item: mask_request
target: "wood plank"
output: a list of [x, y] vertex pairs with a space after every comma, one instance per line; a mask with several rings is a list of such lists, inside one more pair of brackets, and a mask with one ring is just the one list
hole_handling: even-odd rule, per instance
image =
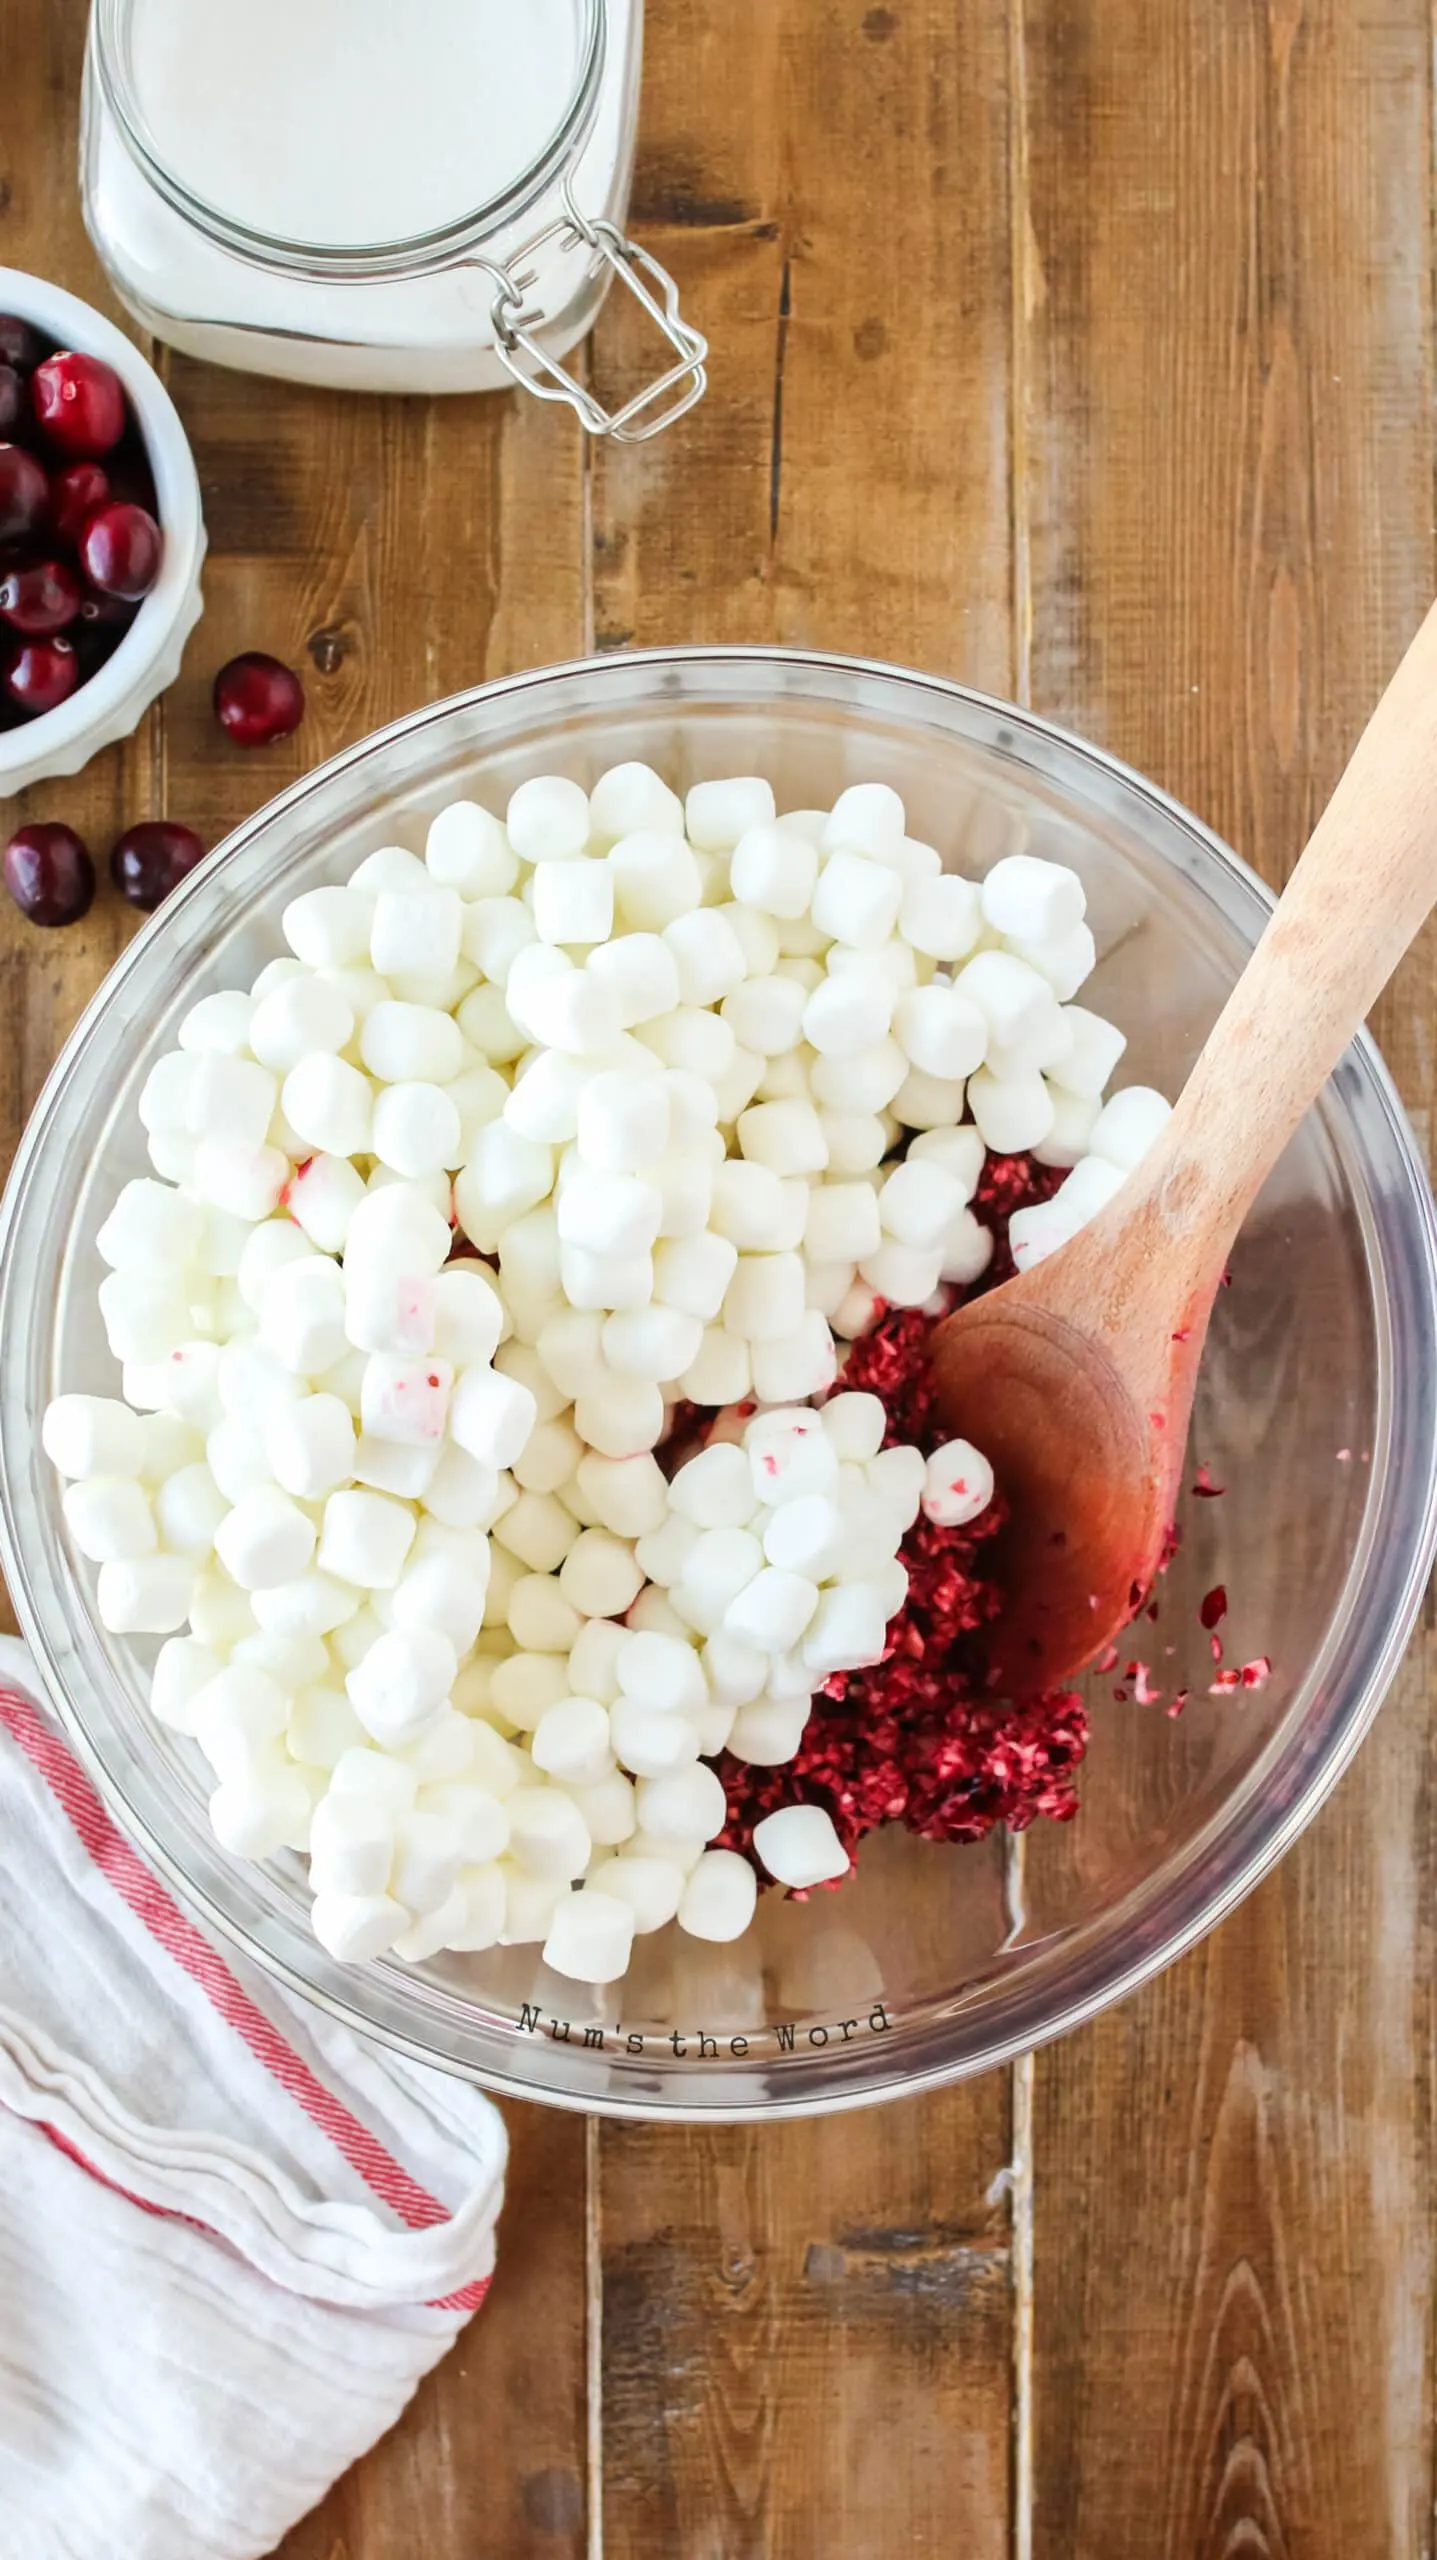
[[[658, 0], [652, 5], [637, 199], [644, 237], [674, 272], [714, 351], [710, 400], [658, 448], [597, 450], [593, 459], [596, 628], [600, 647], [692, 639], [813, 644], [914, 660], [1008, 692], [1013, 685], [1007, 516], [1008, 340], [1007, 52], [1001, 13], [920, 0], [890, 11], [843, 0]], [[603, 2318], [603, 2517], [606, 2546], [630, 2560], [805, 2560], [814, 2550], [923, 2556], [951, 2549], [955, 2517], [976, 2560], [1009, 2550], [1011, 2287], [1004, 2171], [1009, 2141], [1007, 2084], [1000, 2075], [908, 2108], [755, 2130], [599, 2129]], [[636, 386], [649, 352], [627, 312], [611, 304], [598, 329], [595, 376], [606, 397]]]
[[[1132, 759], [1208, 816], [1275, 881], [1287, 868], [1432, 590], [1428, 28], [1425, 0], [1346, 9], [1341, 0], [1172, 0], [1022, 0], [1027, 100], [1021, 510], [1031, 545], [1032, 699]], [[1355, 1771], [1299, 1850], [1206, 1947], [1123, 2009], [1037, 2059], [1033, 2549], [1039, 2560], [1170, 2560], [1249, 2549], [1290, 2556], [1428, 2549], [1432, 2503], [1428, 2310], [1433, 2263], [1426, 1769], [1435, 1659], [1428, 1630]], [[1410, 1105], [1431, 1109], [1431, 947], [1410, 963], [1379, 1025]]]

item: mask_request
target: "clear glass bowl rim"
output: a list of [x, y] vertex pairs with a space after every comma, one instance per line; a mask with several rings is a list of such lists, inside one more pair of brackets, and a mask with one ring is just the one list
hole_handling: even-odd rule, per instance
[[[659, 2121], [746, 2121], [836, 2111], [922, 2090], [999, 2066], [1095, 2017], [1173, 1962], [1234, 1908], [1283, 1856], [1332, 1790], [1370, 1727], [1410, 1639], [1437, 1544], [1437, 1212], [1416, 1143], [1381, 1055], [1365, 1030], [1346, 1053], [1319, 1106], [1336, 1126], [1373, 1277], [1378, 1394], [1370, 1488], [1341, 1615], [1303, 1685], [1305, 1740], [1300, 1782], [1275, 1812], [1248, 1795], [1208, 1862], [1188, 1854], [1131, 1952], [1104, 1937], [1063, 1958], [1063, 1997], [1045, 1996], [1048, 1968], [1004, 1991], [980, 2035], [958, 2052], [948, 2050], [963, 2002], [946, 2003], [943, 2017], [769, 2071], [755, 2064], [662, 2073], [592, 2052], [589, 2086], [565, 2074], [584, 2049], [478, 2024], [439, 2041], [415, 2032], [404, 1982], [395, 1966], [338, 1967], [300, 1925], [248, 1924], [243, 1869], [224, 1861], [206, 1884], [190, 1873], [119, 1786], [95, 1734], [61, 1688], [43, 1614], [26, 1569], [15, 1483], [0, 1444], [0, 1561], [47, 1694], [106, 1804], [155, 1867], [204, 1921], [297, 1995], [409, 2057], [510, 2093], [585, 2112]], [[1204, 822], [1119, 758], [1036, 714], [974, 688], [894, 664], [829, 652], [749, 646], [692, 645], [612, 653], [525, 671], [459, 693], [392, 722], [317, 767], [228, 835], [130, 945], [78, 1021], [36, 1101], [0, 1204], [0, 1378], [36, 1322], [18, 1281], [15, 1241], [43, 1184], [44, 1150], [60, 1097], [121, 986], [183, 904], [223, 902], [226, 869], [255, 842], [335, 778], [472, 706], [520, 700], [537, 689], [632, 687], [636, 671], [653, 673], [657, 707], [665, 677], [701, 696], [705, 670], [816, 682], [891, 688], [899, 719], [904, 691], [965, 710], [969, 737], [1001, 753], [1022, 737], [1050, 784], [1088, 772], [1186, 838], [1229, 922], [1259, 932], [1273, 893]], [[755, 695], [749, 707], [781, 711], [782, 694]]]

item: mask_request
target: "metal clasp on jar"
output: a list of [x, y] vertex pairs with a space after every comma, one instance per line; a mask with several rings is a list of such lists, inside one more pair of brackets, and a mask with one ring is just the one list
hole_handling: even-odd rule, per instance
[[[650, 253], [603, 217], [587, 218], [579, 209], [566, 182], [563, 191], [564, 214], [530, 240], [514, 262], [504, 267], [481, 258], [474, 261], [497, 287], [490, 313], [498, 356], [514, 380], [538, 398], [570, 404], [588, 432], [623, 442], [645, 441], [682, 417], [705, 394], [708, 341], [680, 315], [676, 281]], [[586, 248], [624, 282], [680, 359], [618, 409], [609, 412], [539, 341], [542, 316], [526, 309], [526, 295], [534, 277], [520, 265], [556, 241], [567, 250]]]

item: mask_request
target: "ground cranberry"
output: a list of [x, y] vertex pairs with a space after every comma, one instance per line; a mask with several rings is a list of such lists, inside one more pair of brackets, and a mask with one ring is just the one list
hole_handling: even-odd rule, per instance
[[66, 628], [77, 617], [83, 593], [74, 572], [59, 561], [45, 560], [10, 569], [0, 580], [0, 619], [28, 637], [49, 637]]
[[25, 406], [24, 384], [21, 376], [12, 366], [0, 360], [0, 436], [8, 438], [13, 434], [24, 412]]
[[306, 707], [300, 678], [280, 660], [263, 652], [246, 652], [229, 661], [216, 676], [213, 692], [214, 709], [221, 726], [235, 743], [247, 747], [263, 746], [287, 736], [298, 727]]
[[31, 396], [36, 420], [50, 443], [72, 458], [95, 458], [109, 451], [121, 438], [127, 422], [125, 395], [118, 375], [104, 361], [83, 353], [63, 350], [39, 363], [31, 378]]
[[111, 494], [110, 481], [104, 469], [95, 462], [81, 461], [51, 475], [49, 486], [48, 520], [51, 529], [59, 539], [72, 544], [77, 543], [86, 519], [107, 502]]
[[79, 541], [80, 563], [92, 586], [105, 594], [137, 602], [156, 582], [163, 544], [157, 522], [142, 506], [113, 501], [99, 508], [85, 523]]
[[48, 497], [48, 485], [44, 471], [33, 455], [17, 444], [4, 442], [0, 444], [0, 541], [22, 537], [34, 531], [42, 522]]
[[37, 717], [58, 707], [71, 695], [79, 679], [79, 666], [74, 649], [64, 637], [26, 641], [9, 653], [0, 667], [0, 680], [11, 702], [29, 717]]
[[0, 312], [0, 360], [22, 373], [29, 373], [40, 360], [44, 352], [44, 342], [31, 323], [15, 315]]
[[52, 822], [32, 824], [20, 830], [6, 846], [3, 858], [4, 883], [16, 905], [33, 923], [43, 926], [61, 926], [78, 920], [90, 909], [96, 886], [92, 859], [81, 837], [66, 825]]
[[194, 831], [169, 821], [138, 822], [117, 839], [110, 856], [111, 873], [119, 890], [131, 903], [148, 911], [156, 908], [204, 856], [204, 847]]

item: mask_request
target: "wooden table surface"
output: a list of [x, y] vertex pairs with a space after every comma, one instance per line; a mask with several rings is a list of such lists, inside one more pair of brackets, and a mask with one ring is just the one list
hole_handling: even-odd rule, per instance
[[[93, 835], [162, 810], [216, 837], [306, 765], [389, 718], [487, 676], [590, 649], [679, 640], [807, 643], [907, 660], [1032, 704], [1137, 762], [1280, 880], [1433, 589], [1432, 33], [1425, 0], [651, 0], [636, 218], [713, 342], [708, 402], [659, 445], [611, 452], [519, 397], [427, 403], [320, 395], [165, 359], [199, 458], [211, 538], [206, 614], [178, 684], [129, 745], [29, 800]], [[1014, 2069], [902, 2108], [761, 2132], [630, 2129], [513, 2107], [513, 2181], [491, 2300], [399, 2427], [284, 2544], [284, 2560], [595, 2560], [927, 2560], [1369, 2560], [1431, 2553], [1434, 2496], [1431, 1624], [1353, 1773], [1281, 1871], [1184, 1963], [1084, 2032]], [[81, 0], [0, 0], [0, 257], [106, 301], [79, 219], [74, 173]], [[49, 936], [0, 916], [0, 1116], [12, 1142], [56, 1047], [133, 921], [108, 888], [83, 926]], [[214, 667], [257, 644], [303, 667], [312, 708], [297, 739], [246, 758], [220, 744], [205, 699]], [[1411, 960], [1378, 1028], [1420, 1130], [1437, 1073], [1431, 947]], [[613, 306], [591, 354], [604, 393], [634, 381], [647, 349]]]

